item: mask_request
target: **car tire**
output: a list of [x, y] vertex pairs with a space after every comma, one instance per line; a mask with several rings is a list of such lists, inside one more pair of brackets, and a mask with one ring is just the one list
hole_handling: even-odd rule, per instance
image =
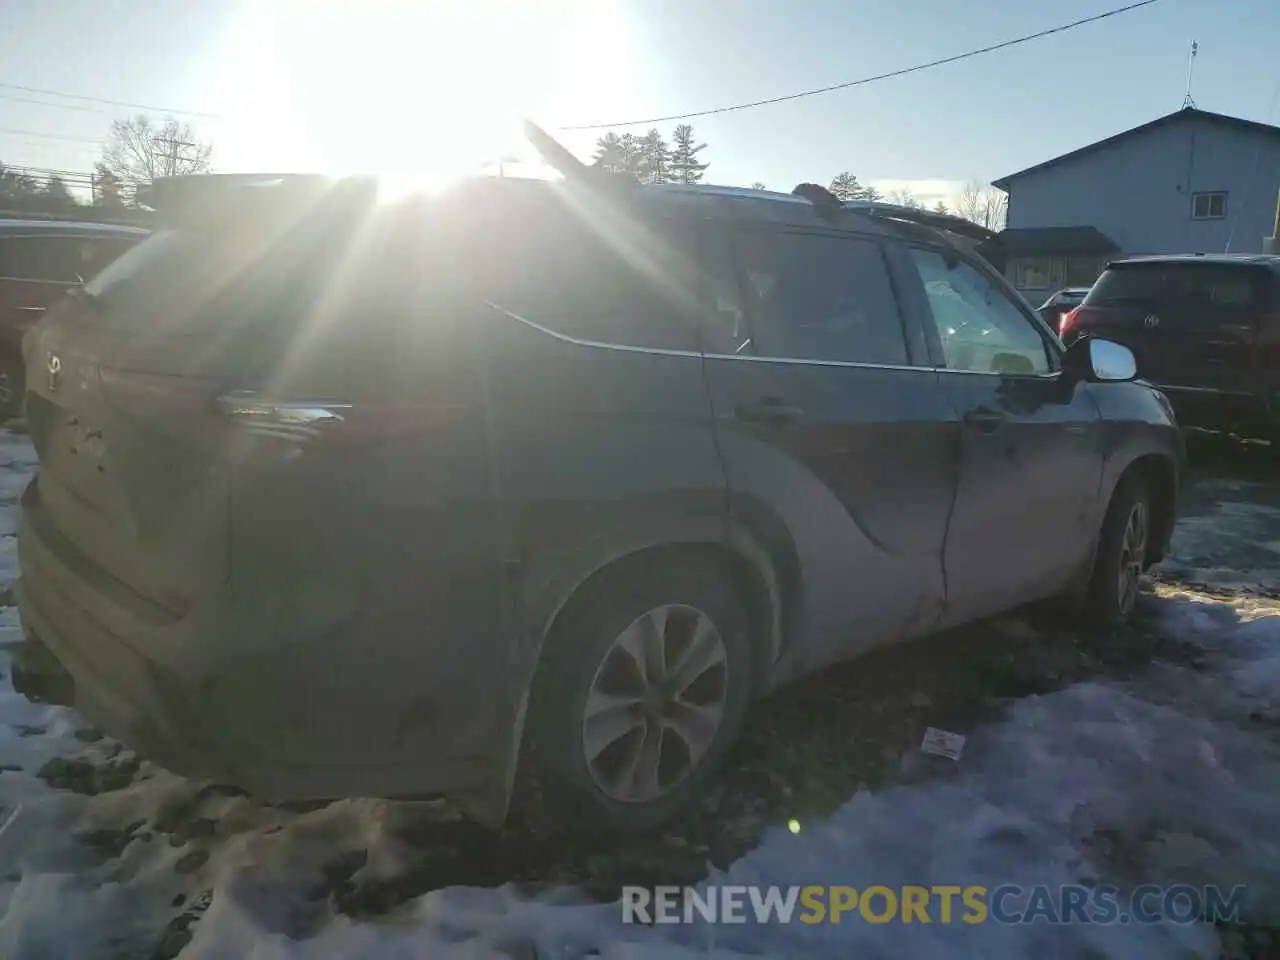
[[580, 834], [644, 832], [670, 820], [698, 797], [739, 734], [752, 689], [753, 645], [743, 603], [731, 579], [711, 558], [663, 551], [638, 562], [628, 562], [595, 578], [558, 619], [547, 640], [531, 694], [521, 789], [526, 795], [515, 799], [527, 825], [538, 831]]
[[14, 358], [0, 359], [0, 422], [6, 422], [18, 416], [22, 410], [25, 392], [25, 372], [21, 361]]
[[1127, 622], [1136, 606], [1142, 574], [1146, 567], [1146, 558], [1150, 551], [1151, 519], [1151, 503], [1146, 487], [1138, 475], [1131, 472], [1122, 477], [1114, 492], [1102, 525], [1092, 573], [1081, 611], [1084, 621], [1096, 627], [1116, 627]]

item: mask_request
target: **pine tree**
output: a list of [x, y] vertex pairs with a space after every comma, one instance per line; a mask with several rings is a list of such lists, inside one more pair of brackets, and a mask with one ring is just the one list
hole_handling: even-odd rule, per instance
[[598, 137], [594, 159], [594, 164], [598, 167], [609, 172], [623, 172], [623, 167], [621, 139], [616, 133], [610, 132]]
[[618, 151], [620, 167], [619, 171], [639, 180], [644, 141], [632, 134], [628, 133], [622, 135], [618, 141]]
[[99, 163], [95, 168], [93, 198], [93, 206], [111, 210], [119, 210], [124, 206], [119, 179], [103, 164]]
[[70, 210], [77, 206], [77, 202], [63, 180], [55, 175], [49, 177], [41, 191], [41, 206], [51, 212], [62, 212]]
[[830, 183], [828, 189], [838, 198], [843, 201], [858, 199], [863, 199], [863, 188], [854, 175], [848, 171], [843, 171], [835, 176]]
[[681, 124], [676, 127], [673, 132], [669, 164], [671, 182], [683, 184], [695, 184], [700, 181], [709, 164], [698, 160], [698, 154], [706, 147], [705, 142], [696, 144], [692, 126], [687, 124]]
[[641, 183], [660, 184], [668, 182], [670, 177], [669, 162], [670, 148], [658, 129], [652, 128], [641, 141], [641, 157], [638, 170]]
[[950, 213], [950, 211], [945, 201], [938, 201], [933, 210], [934, 213], [942, 215], [946, 215]]

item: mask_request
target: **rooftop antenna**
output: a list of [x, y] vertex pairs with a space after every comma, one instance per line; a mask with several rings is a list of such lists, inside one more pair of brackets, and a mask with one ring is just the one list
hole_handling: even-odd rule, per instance
[[1191, 94], [1195, 60], [1198, 52], [1198, 43], [1194, 41], [1191, 44], [1188, 65], [1186, 83], [1186, 90], [1182, 106], [1183, 109], [1195, 109], [1195, 103]]

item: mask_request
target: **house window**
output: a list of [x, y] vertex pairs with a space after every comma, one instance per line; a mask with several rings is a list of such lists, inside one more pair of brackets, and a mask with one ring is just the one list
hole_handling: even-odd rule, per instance
[[1227, 193], [1223, 191], [1218, 192], [1202, 192], [1192, 194], [1192, 219], [1220, 219], [1226, 216]]

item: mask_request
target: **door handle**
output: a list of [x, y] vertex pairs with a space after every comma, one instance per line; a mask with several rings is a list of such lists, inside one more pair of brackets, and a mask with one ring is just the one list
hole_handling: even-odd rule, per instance
[[984, 407], [979, 407], [965, 413], [963, 419], [965, 424], [974, 428], [983, 433], [993, 433], [1006, 421], [1006, 417], [1000, 413]]
[[803, 408], [789, 404], [777, 397], [764, 397], [753, 403], [738, 404], [735, 409], [735, 418], [742, 422], [768, 426], [782, 426], [795, 422], [804, 416]]

